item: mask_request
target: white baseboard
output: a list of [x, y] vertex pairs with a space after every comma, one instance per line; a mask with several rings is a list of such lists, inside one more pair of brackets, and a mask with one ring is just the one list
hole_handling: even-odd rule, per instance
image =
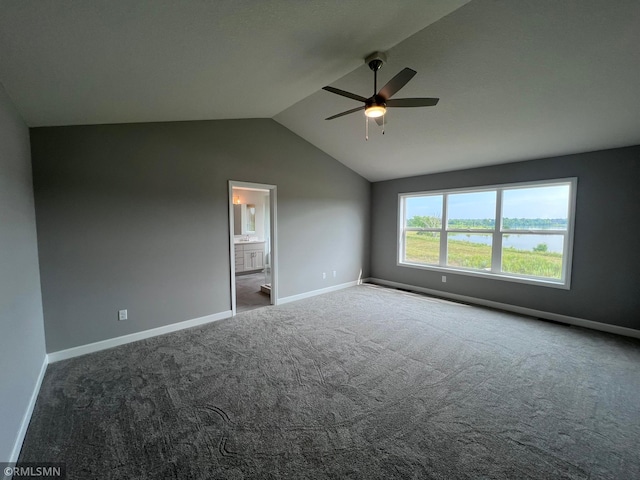
[[23, 443], [33, 412], [38, 396], [48, 363], [47, 355], [45, 353], [42, 365], [34, 386], [32, 393], [21, 423], [19, 431], [18, 431], [11, 456], [8, 460], [11, 464], [17, 462]]
[[414, 291], [431, 295], [463, 302], [473, 304], [489, 307], [535, 317], [551, 320], [577, 326], [587, 328], [634, 338], [640, 338], [640, 330], [633, 329], [579, 318], [551, 312], [544, 311], [473, 297], [436, 290], [377, 278], [368, 278], [364, 281], [375, 284]]
[[222, 312], [151, 329], [84, 345], [54, 352], [48, 354], [48, 362], [52, 363], [71, 358], [115, 347], [121, 345], [165, 334], [184, 329], [198, 326], [212, 322], [232, 317], [232, 310]]
[[280, 305], [304, 299], [323, 294], [347, 288], [357, 285], [359, 282], [358, 280], [349, 282], [321, 289], [311, 291], [296, 295], [280, 298], [278, 300], [278, 305]]

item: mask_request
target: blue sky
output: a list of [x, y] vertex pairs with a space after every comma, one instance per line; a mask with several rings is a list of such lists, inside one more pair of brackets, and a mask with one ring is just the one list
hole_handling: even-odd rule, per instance
[[[569, 186], [565, 185], [555, 186], [504, 190], [503, 215], [507, 218], [568, 218], [568, 209]], [[465, 194], [450, 194], [449, 199], [449, 218], [474, 218], [478, 219], [493, 218], [495, 214], [495, 192], [477, 192]], [[416, 216], [441, 216], [442, 206], [442, 196], [428, 196], [426, 197], [409, 197], [406, 202], [407, 208], [407, 219]]]

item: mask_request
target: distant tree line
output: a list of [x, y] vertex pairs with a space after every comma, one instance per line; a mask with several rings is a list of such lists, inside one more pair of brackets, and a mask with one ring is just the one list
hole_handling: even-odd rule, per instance
[[[503, 221], [503, 228], [509, 230], [551, 230], [555, 229], [562, 230], [567, 228], [568, 220], [559, 218], [554, 219], [530, 218], [505, 218]], [[451, 229], [495, 229], [495, 219], [450, 219], [447, 226]], [[407, 220], [407, 227], [416, 228], [440, 228], [442, 224], [441, 218], [434, 216], [415, 216]]]
[[407, 227], [418, 228], [441, 228], [441, 219], [435, 216], [415, 216], [407, 220]]
[[553, 229], [560, 230], [566, 229], [568, 225], [568, 219], [557, 218], [555, 219], [546, 219], [538, 218], [534, 219], [518, 218], [505, 218], [503, 221], [503, 228], [506, 229], [553, 230]]

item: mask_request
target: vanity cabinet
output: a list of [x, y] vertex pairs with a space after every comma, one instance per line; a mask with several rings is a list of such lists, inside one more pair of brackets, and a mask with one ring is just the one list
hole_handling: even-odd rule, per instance
[[264, 268], [264, 251], [257, 250], [253, 251], [244, 251], [244, 267], [245, 271], [251, 270], [262, 269]]
[[260, 270], [264, 269], [264, 242], [251, 242], [249, 243], [245, 243], [235, 244], [235, 269], [236, 273], [249, 271]]

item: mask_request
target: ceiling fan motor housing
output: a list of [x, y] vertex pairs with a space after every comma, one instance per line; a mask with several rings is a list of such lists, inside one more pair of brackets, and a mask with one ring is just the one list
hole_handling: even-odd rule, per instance
[[365, 104], [365, 108], [367, 109], [372, 106], [377, 106], [386, 107], [385, 99], [381, 96], [377, 94], [369, 98]]

